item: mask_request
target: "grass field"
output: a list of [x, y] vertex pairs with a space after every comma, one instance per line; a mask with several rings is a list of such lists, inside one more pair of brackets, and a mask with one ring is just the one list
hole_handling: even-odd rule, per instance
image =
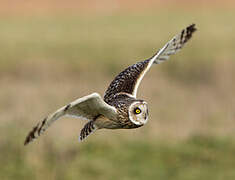
[[[126, 12], [106, 15], [73, 15], [7, 16], [0, 16], [0, 88], [0, 107], [1, 111], [0, 120], [0, 179], [62, 179], [122, 179], [126, 180], [135, 179], [172, 179], [176, 180], [235, 179], [234, 165], [235, 139], [235, 101], [233, 97], [235, 89], [233, 81], [235, 74], [235, 61], [234, 10], [216, 10], [181, 9], [168, 9], [155, 11], [146, 11], [139, 13], [130, 13]], [[186, 46], [183, 51], [173, 57], [166, 63], [153, 67], [144, 79], [138, 93], [139, 97], [147, 100], [150, 110], [150, 118], [148, 124], [141, 128], [134, 130], [99, 131], [82, 143], [77, 142], [78, 135], [85, 122], [77, 119], [66, 118], [54, 124], [45, 135], [27, 147], [23, 146], [24, 139], [29, 130], [41, 119], [49, 113], [77, 98], [96, 91], [103, 95], [105, 89], [116, 74], [129, 65], [153, 55], [166, 42], [187, 25], [192, 23], [197, 23], [198, 31], [193, 38]]]

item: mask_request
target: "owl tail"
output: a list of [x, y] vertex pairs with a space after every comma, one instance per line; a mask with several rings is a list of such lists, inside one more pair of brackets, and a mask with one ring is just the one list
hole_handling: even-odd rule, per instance
[[86, 124], [85, 125], [81, 131], [79, 138], [79, 141], [82, 141], [87, 138], [87, 137], [98, 129], [96, 125], [95, 126], [94, 121], [91, 121]]

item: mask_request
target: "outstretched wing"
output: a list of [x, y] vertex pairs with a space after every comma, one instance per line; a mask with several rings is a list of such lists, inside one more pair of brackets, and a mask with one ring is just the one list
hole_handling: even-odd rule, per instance
[[78, 99], [59, 109], [55, 112], [46, 117], [43, 121], [39, 122], [29, 133], [26, 139], [24, 144], [26, 145], [35, 139], [43, 133], [53, 122], [57, 120], [61, 117], [66, 115], [71, 116], [77, 117], [83, 119], [92, 120], [98, 116], [101, 115], [107, 116], [105, 117], [112, 119], [116, 118], [117, 114], [116, 109], [112, 106], [111, 106], [104, 102], [100, 95], [98, 93], [94, 93], [92, 94]]
[[172, 55], [179, 51], [184, 45], [192, 36], [193, 32], [197, 31], [196, 30], [195, 25], [194, 23], [181, 31], [181, 33], [176, 35], [175, 37], [165, 44], [165, 46], [159, 50], [156, 54], [149, 59], [137, 63], [127, 68], [123, 71], [112, 81], [105, 94], [104, 98], [105, 102], [109, 103], [110, 105], [115, 94], [123, 92], [135, 97], [136, 97], [138, 87], [142, 79], [148, 70], [149, 70], [153, 63], [156, 64], [160, 64], [160, 63], [169, 59], [170, 55]]

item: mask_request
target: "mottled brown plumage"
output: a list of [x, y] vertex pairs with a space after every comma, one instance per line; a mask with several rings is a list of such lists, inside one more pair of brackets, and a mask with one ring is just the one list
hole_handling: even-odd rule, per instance
[[125, 92], [123, 93], [133, 94], [135, 86], [136, 86], [137, 80], [141, 75], [144, 70], [145, 69], [147, 68], [149, 61], [150, 60], [146, 60], [137, 63], [131, 66], [130, 66], [123, 71], [117, 76], [115, 78], [111, 83], [105, 93], [104, 100], [106, 102], [109, 104], [112, 103], [114, 96], [118, 93]]

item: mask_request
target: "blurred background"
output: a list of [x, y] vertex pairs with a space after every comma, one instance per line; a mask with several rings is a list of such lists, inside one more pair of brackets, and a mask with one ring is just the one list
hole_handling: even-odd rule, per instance
[[[235, 37], [234, 33], [235, 25], [235, 2], [226, 0], [190, 1], [183, 0], [171, 1], [155, 0], [136, 1], [132, 0], [74, 1], [44, 0], [38, 1], [34, 0], [6, 1], [0, 0], [0, 131], [0, 180], [50, 179], [63, 180], [83, 179], [87, 180], [120, 179], [128, 180], [133, 179], [201, 180], [206, 179], [235, 179], [235, 141], [235, 101], [234, 97], [235, 87], [234, 81], [235, 73]], [[78, 135], [85, 122], [78, 119], [64, 118], [54, 124], [40, 139], [25, 147], [23, 146], [24, 138], [34, 125], [49, 113], [77, 98], [87, 95], [95, 91], [102, 95], [112, 79], [124, 68], [136, 62], [150, 57], [169, 40], [182, 29], [191, 23], [196, 23], [198, 30], [192, 39], [181, 52], [171, 58], [168, 62], [152, 67], [141, 83], [138, 94], [139, 98], [146, 100], [149, 104], [150, 118], [148, 123], [143, 127], [132, 130], [103, 130], [97, 132], [82, 143], [78, 143]]]

